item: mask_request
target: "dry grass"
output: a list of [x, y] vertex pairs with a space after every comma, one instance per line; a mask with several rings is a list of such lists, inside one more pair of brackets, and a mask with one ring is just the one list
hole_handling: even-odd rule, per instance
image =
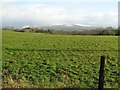
[[2, 87], [5, 88], [29, 88], [33, 86], [29, 84], [27, 80], [24, 79], [26, 78], [18, 80], [13, 80], [12, 77], [7, 77], [3, 80]]

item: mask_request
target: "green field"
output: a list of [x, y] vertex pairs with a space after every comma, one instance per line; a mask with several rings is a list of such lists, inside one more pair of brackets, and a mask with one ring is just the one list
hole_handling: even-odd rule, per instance
[[117, 88], [118, 86], [118, 73], [119, 75], [118, 68], [118, 37], [116, 36], [91, 36], [69, 35], [54, 35], [50, 34], [32, 33], [13, 32], [7, 31], [3, 31], [2, 36], [2, 57], [3, 63], [2, 61], [3, 75], [2, 73], [3, 79], [3, 86], [6, 87], [31, 87], [52, 88], [60, 88], [69, 87], [90, 88], [94, 88], [98, 87], [99, 70], [100, 62], [100, 57], [101, 55], [105, 55], [106, 59], [105, 74], [105, 87], [108, 88]]

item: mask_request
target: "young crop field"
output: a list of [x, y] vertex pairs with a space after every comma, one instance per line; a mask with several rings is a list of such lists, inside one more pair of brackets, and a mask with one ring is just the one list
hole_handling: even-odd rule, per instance
[[107, 88], [117, 88], [118, 86], [118, 77], [119, 73], [118, 68], [118, 37], [116, 36], [98, 36], [66, 35], [59, 35], [47, 34], [35, 33], [31, 33], [25, 32], [27, 33], [17, 32], [3, 31], [2, 36], [2, 71], [3, 83], [3, 87], [30, 87], [51, 88], [62, 88], [66, 87], [91, 88], [97, 88], [98, 86], [99, 73], [100, 61], [100, 57], [101, 55], [105, 55], [106, 59], [105, 66], [105, 79], [104, 87]]

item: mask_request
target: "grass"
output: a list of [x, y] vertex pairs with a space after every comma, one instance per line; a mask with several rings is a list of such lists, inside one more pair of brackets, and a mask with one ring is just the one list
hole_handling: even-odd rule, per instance
[[[32, 87], [51, 88], [60, 88], [69, 87], [90, 88], [96, 88], [98, 85], [100, 57], [101, 55], [105, 55], [106, 56], [105, 77], [105, 87], [108, 88], [117, 88], [118, 86], [118, 73], [119, 75], [118, 68], [118, 37], [116, 36], [91, 36], [69, 35], [55, 35], [47, 34], [29, 33], [13, 32], [7, 31], [3, 31], [3, 45], [2, 43], [3, 48], [2, 52], [3, 62], [3, 75], [2, 73], [3, 79], [3, 86], [6, 87]], [[24, 81], [25, 85], [25, 86], [23, 84]]]

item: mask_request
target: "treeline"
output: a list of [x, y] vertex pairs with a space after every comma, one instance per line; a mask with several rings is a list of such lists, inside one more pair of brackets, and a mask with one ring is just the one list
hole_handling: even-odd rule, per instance
[[3, 30], [8, 30], [18, 32], [28, 32], [41, 33], [56, 34], [71, 35], [116, 35], [116, 36], [120, 35], [120, 28], [116, 29], [112, 28], [113, 27], [109, 27], [102, 29], [104, 28], [97, 28], [93, 30], [86, 30], [76, 31], [68, 30], [70, 31], [66, 30], [56, 30], [48, 28], [47, 29], [39, 28], [28, 28], [20, 29], [16, 29], [12, 27], [8, 27], [10, 28], [7, 27], [2, 29]]

